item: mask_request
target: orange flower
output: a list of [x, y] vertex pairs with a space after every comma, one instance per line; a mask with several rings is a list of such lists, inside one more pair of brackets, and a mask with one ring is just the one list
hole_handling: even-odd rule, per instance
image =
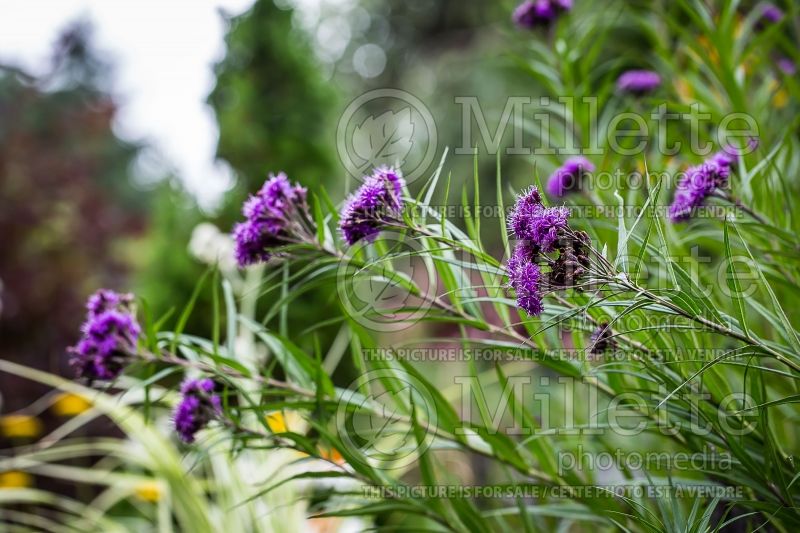
[[338, 465], [346, 464], [346, 462], [340, 452], [335, 448], [319, 448], [320, 457], [324, 459], [332, 462]]
[[706, 36], [699, 36], [698, 41], [706, 53], [708, 58], [715, 66], [719, 66], [720, 62], [720, 57], [717, 49], [709, 40]]

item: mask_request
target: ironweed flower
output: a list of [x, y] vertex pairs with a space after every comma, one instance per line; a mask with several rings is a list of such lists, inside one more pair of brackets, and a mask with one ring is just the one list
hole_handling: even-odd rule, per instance
[[558, 248], [559, 254], [557, 259], [551, 263], [551, 269], [548, 276], [548, 283], [555, 288], [565, 288], [574, 286], [577, 282], [588, 270], [590, 265], [589, 258], [590, 237], [584, 231], [577, 231], [568, 239], [560, 239]]
[[514, 23], [521, 27], [530, 29], [540, 26], [547, 26], [554, 22], [562, 12], [569, 11], [572, 7], [572, 0], [524, 0], [514, 11], [512, 17]]
[[86, 379], [90, 382], [97, 380], [113, 380], [121, 373], [131, 356], [136, 350], [136, 346], [141, 329], [132, 310], [133, 298], [132, 294], [123, 294], [102, 288], [88, 298], [87, 305], [87, 318], [81, 328], [82, 336], [76, 345], [67, 349], [71, 356], [69, 363], [75, 369], [77, 377]]
[[[585, 232], [572, 230], [568, 223], [569, 211], [564, 207], [549, 208], [542, 205], [537, 187], [530, 187], [519, 196], [509, 218], [510, 233], [520, 239], [506, 265], [506, 270], [509, 280], [508, 286], [516, 291], [517, 305], [529, 315], [539, 315], [543, 310], [542, 298], [545, 291], [575, 287], [579, 278], [588, 271], [590, 265], [589, 256], [590, 239]], [[553, 252], [559, 253], [556, 257], [548, 256]], [[542, 271], [542, 265], [550, 269]]]
[[182, 398], [174, 412], [174, 423], [176, 431], [181, 439], [187, 443], [194, 442], [196, 433], [206, 426], [210, 420], [221, 412], [221, 401], [217, 391], [217, 384], [210, 378], [202, 379], [187, 379], [181, 387]]
[[235, 252], [237, 263], [242, 267], [260, 262], [267, 261], [273, 254], [273, 249], [279, 246], [308, 240], [308, 232], [303, 225], [301, 215], [307, 215], [306, 189], [296, 184], [292, 187], [285, 173], [280, 173], [276, 176], [272, 174], [257, 194], [253, 195], [244, 203], [242, 212], [247, 220], [234, 226], [233, 235], [236, 243]]
[[547, 253], [552, 251], [561, 233], [568, 228], [569, 209], [562, 207], [556, 207], [550, 208], [542, 206], [540, 193], [536, 187], [531, 187], [520, 196], [509, 216], [509, 226], [514, 235], [521, 239], [527, 240], [538, 247], [542, 252]]
[[661, 84], [661, 77], [657, 72], [646, 70], [630, 70], [623, 73], [617, 80], [617, 87], [619, 91], [637, 95], [643, 95], [651, 92], [658, 88]]
[[339, 228], [344, 239], [350, 246], [362, 239], [372, 241], [388, 223], [396, 222], [403, 206], [402, 191], [405, 183], [399, 170], [389, 167], [381, 167], [374, 170], [373, 174], [365, 179], [364, 184], [353, 194], [347, 200], [340, 215]]
[[554, 171], [548, 179], [546, 190], [549, 195], [558, 198], [562, 197], [581, 188], [585, 175], [595, 171], [595, 166], [587, 159], [580, 156], [567, 159], [563, 165]]
[[542, 296], [541, 292], [542, 275], [541, 270], [537, 262], [538, 253], [535, 246], [524, 241], [517, 244], [507, 264], [507, 272], [509, 279], [509, 286], [514, 289], [517, 297], [517, 305], [530, 315], [539, 316], [543, 310]]
[[765, 5], [762, 11], [761, 16], [761, 22], [765, 21], [770, 23], [775, 24], [779, 23], [783, 18], [784, 14], [780, 8], [774, 4], [769, 4]]
[[668, 212], [668, 216], [673, 223], [689, 219], [693, 209], [701, 206], [710, 195], [727, 184], [731, 171], [736, 165], [736, 158], [726, 149], [716, 153], [702, 164], [688, 168], [683, 177], [679, 180], [673, 201]]
[[107, 311], [123, 306], [127, 306], [133, 303], [133, 295], [129, 293], [118, 293], [114, 291], [106, 289], [100, 289], [92, 295], [87, 300], [86, 306], [89, 316], [95, 316]]
[[797, 70], [795, 63], [790, 59], [786, 57], [781, 57], [783, 58], [778, 59], [776, 63], [780, 71], [784, 74], [788, 76], [793, 76], [796, 74]]

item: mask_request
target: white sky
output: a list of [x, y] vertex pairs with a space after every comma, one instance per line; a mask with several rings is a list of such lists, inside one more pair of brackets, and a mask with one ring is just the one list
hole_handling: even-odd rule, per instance
[[115, 76], [111, 87], [122, 106], [115, 128], [118, 135], [129, 140], [144, 141], [158, 150], [161, 159], [167, 161], [204, 205], [211, 205], [231, 183], [229, 170], [213, 160], [218, 134], [212, 111], [204, 102], [215, 83], [211, 65], [224, 55], [224, 25], [218, 9], [237, 15], [252, 6], [252, 0], [0, 0], [0, 62], [20, 65], [34, 73], [42, 72], [60, 29], [80, 17], [88, 18], [94, 25], [94, 47], [114, 62]]

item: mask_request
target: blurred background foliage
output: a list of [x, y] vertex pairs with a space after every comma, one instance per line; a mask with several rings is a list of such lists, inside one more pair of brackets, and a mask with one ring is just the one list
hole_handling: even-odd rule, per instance
[[[270, 172], [282, 171], [311, 188], [322, 184], [335, 202], [344, 199], [347, 179], [335, 151], [335, 124], [344, 106], [355, 96], [377, 86], [399, 87], [421, 96], [437, 112], [446, 110], [450, 131], [440, 133], [451, 147], [461, 140], [451, 94], [460, 86], [469, 94], [480, 85], [485, 94], [505, 92], [513, 71], [491, 60], [501, 47], [501, 31], [485, 23], [489, 17], [507, 23], [507, 11], [500, 5], [463, 5], [458, 2], [371, 0], [338, 6], [321, 3], [320, 13], [311, 26], [286, 2], [258, 0], [247, 13], [227, 18], [226, 55], [215, 67], [217, 83], [208, 100], [220, 126], [218, 157], [232, 168], [238, 181], [211, 213], [202, 210], [181, 184], [179, 176], [166, 175], [156, 184], [138, 183], [134, 166], [144, 147], [121, 140], [112, 129], [118, 104], [107, 83], [115, 67], [93, 49], [91, 24], [80, 20], [66, 29], [54, 45], [49, 73], [37, 78], [10, 64], [0, 69], [0, 136], [0, 226], [4, 238], [0, 258], [0, 319], [1, 357], [68, 376], [63, 350], [74, 341], [84, 299], [97, 286], [128, 288], [142, 297], [153, 316], [164, 317], [190, 299], [198, 278], [210, 267], [191, 255], [187, 246], [198, 223], [210, 220], [226, 233], [240, 217], [241, 200], [258, 189]], [[5, 411], [20, 408], [40, 397], [44, 389], [31, 388], [4, 374], [0, 379]], [[290, 315], [323, 319], [334, 304], [330, 296], [313, 292], [294, 304]], [[208, 331], [211, 323], [211, 297], [202, 291], [186, 332]], [[376, 71], [354, 66], [353, 55], [370, 42], [377, 44], [386, 56]], [[339, 48], [322, 46], [321, 37], [346, 36]], [[470, 155], [461, 168], [472, 168]]]
[[[0, 69], [0, 234], [2, 238], [0, 258], [0, 340], [0, 357], [59, 373], [66, 370], [64, 348], [74, 340], [76, 318], [82, 314], [84, 297], [98, 285], [119, 285], [125, 283], [132, 270], [125, 259], [127, 246], [148, 229], [148, 195], [129, 180], [130, 167], [141, 147], [120, 140], [111, 128], [118, 107], [102, 86], [108, 67], [90, 54], [86, 25], [78, 24], [66, 30], [55, 46], [49, 73], [39, 80], [11, 67]], [[41, 389], [20, 388], [6, 374], [0, 377], [4, 409], [18, 409], [41, 395]]]
[[[74, 342], [85, 296], [99, 286], [128, 289], [140, 296], [154, 318], [166, 316], [190, 300], [197, 281], [209, 267], [191, 254], [187, 248], [197, 224], [210, 220], [225, 234], [240, 217], [241, 200], [258, 189], [270, 172], [282, 171], [312, 189], [322, 185], [336, 202], [345, 198], [347, 178], [336, 153], [335, 123], [347, 103], [366, 90], [389, 85], [420, 95], [438, 119], [442, 146], [460, 143], [460, 109], [453, 105], [453, 94], [509, 94], [526, 83], [510, 61], [494, 61], [504, 46], [507, 6], [489, 3], [377, 0], [321, 5], [319, 14], [311, 22], [284, 1], [258, 0], [248, 12], [227, 19], [226, 55], [215, 67], [217, 83], [208, 100], [220, 126], [218, 157], [233, 169], [237, 181], [212, 212], [203, 211], [174, 175], [166, 175], [156, 184], [138, 183], [135, 166], [145, 147], [121, 140], [112, 129], [118, 104], [108, 85], [115, 66], [93, 49], [91, 24], [81, 19], [66, 29], [54, 45], [49, 72], [37, 78], [10, 64], [0, 69], [0, 232], [3, 236], [0, 258], [0, 357], [67, 376], [65, 348]], [[46, 391], [4, 374], [0, 378], [4, 412], [30, 405]], [[289, 318], [304, 317], [303, 323], [328, 317], [335, 304], [332, 295], [313, 291], [294, 303]], [[185, 331], [207, 332], [211, 325], [211, 296], [202, 290]], [[46, 413], [25, 439], [36, 439], [59, 420]], [[380, 61], [353, 58], [368, 44], [385, 56]], [[453, 159], [454, 170], [472, 170], [472, 155]], [[328, 327], [316, 341], [328, 344], [337, 331]], [[496, 165], [493, 157], [484, 161], [487, 174]]]
[[334, 185], [337, 170], [332, 140], [340, 93], [326, 78], [314, 58], [313, 47], [304, 34], [293, 29], [291, 10], [278, 8], [273, 1], [257, 1], [251, 10], [242, 15], [227, 19], [226, 56], [215, 68], [217, 83], [208, 100], [219, 122], [220, 134], [217, 155], [234, 169], [238, 179], [237, 188], [226, 201], [237, 215], [243, 196], [257, 190], [264, 181], [267, 172], [285, 171], [289, 176], [316, 184]]

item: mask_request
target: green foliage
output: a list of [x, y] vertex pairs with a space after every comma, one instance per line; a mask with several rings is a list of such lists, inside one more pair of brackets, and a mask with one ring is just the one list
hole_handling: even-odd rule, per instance
[[[800, 523], [797, 419], [800, 340], [796, 302], [800, 294], [796, 204], [799, 157], [796, 123], [798, 100], [793, 82], [777, 75], [762, 47], [783, 47], [784, 34], [754, 31], [755, 16], [741, 17], [735, 1], [715, 5], [685, 0], [652, 4], [612, 2], [601, 10], [584, 2], [549, 34], [550, 44], [527, 39], [521, 65], [549, 95], [598, 96], [600, 169], [641, 172], [641, 182], [588, 187], [565, 203], [634, 208], [611, 216], [570, 217], [570, 226], [592, 235], [588, 270], [573, 283], [545, 294], [545, 309], [537, 318], [522, 313], [508, 288], [504, 256], [512, 243], [479, 218], [484, 182], [496, 187], [488, 196], [500, 206], [513, 203], [508, 174], [494, 155], [494, 176], [484, 175], [476, 156], [472, 172], [457, 178], [474, 183], [472, 192], [453, 188], [446, 158], [416, 193], [404, 190], [406, 209], [374, 242], [345, 247], [337, 233], [337, 207], [320, 187], [313, 196], [314, 238], [275, 249], [280, 260], [248, 271], [249, 284], [237, 287], [230, 273], [211, 271], [198, 280], [192, 297], [164, 322], [145, 315], [145, 336], [115, 398], [98, 393], [97, 407], [151, 453], [154, 445], [166, 452], [147, 465], [147, 474], [165, 482], [175, 498], [140, 510], [143, 522], [202, 528], [221, 524], [257, 528], [248, 516], [283, 489], [297, 490], [304, 515], [327, 519], [361, 517], [363, 528], [409, 531], [546, 531], [565, 530], [707, 532], [734, 527], [792, 532]], [[714, 117], [697, 131], [701, 141], [716, 140], [713, 125], [729, 113], [747, 110], [763, 128], [757, 153], [741, 157], [727, 194], [711, 199], [714, 205], [740, 208], [736, 216], [696, 218], [680, 226], [666, 220], [675, 171], [701, 159], [688, 148], [666, 156], [651, 142], [636, 157], [611, 148], [610, 115], [663, 103], [670, 109]], [[178, 374], [211, 376], [219, 385], [223, 408], [188, 451], [196, 467], [180, 482], [175, 449], [153, 428], [167, 419]], [[659, 69], [666, 82], [659, 92], [643, 99], [626, 98], [613, 90], [617, 72], [634, 64]], [[588, 144], [592, 117], [581, 107], [547, 129], [548, 139]], [[129, 515], [97, 499], [78, 514], [95, 526], [130, 528]], [[322, 321], [290, 314], [308, 293], [325, 293], [339, 307]], [[636, 454], [692, 455], [700, 466], [632, 465], [623, 458]], [[454, 362], [405, 360], [403, 348], [425, 349], [451, 347], [460, 355]], [[200, 298], [211, 299], [210, 329], [201, 337], [184, 329]], [[0, 369], [87, 395], [86, 389], [1, 361]], [[582, 454], [614, 456], [607, 468], [565, 466], [563, 458]], [[12, 495], [52, 514], [67, 506], [21, 490]], [[236, 480], [237, 491], [223, 492], [235, 464], [249, 467], [262, 478]], [[436, 196], [461, 203], [463, 217], [446, 217], [434, 208]], [[12, 467], [35, 470], [40, 451], [27, 449]], [[648, 45], [624, 54], [618, 51], [627, 35], [635, 41], [643, 34]], [[352, 384], [333, 379], [344, 366], [357, 369]], [[281, 476], [263, 467], [277, 456], [288, 471]], [[460, 489], [507, 488], [499, 498]], [[597, 329], [608, 334], [609, 348], [597, 355]], [[481, 348], [496, 357], [488, 361], [466, 355]], [[458, 489], [451, 492], [412, 492], [420, 486]], [[685, 138], [685, 125], [675, 125], [668, 138]], [[366, 293], [375, 299], [357, 310], [352, 304]], [[695, 487], [738, 490], [697, 495]], [[328, 342], [317, 341], [326, 328], [337, 331]], [[26, 523], [31, 517], [10, 514], [3, 520]], [[153, 416], [147, 425], [131, 405]], [[215, 453], [230, 460], [213, 469]], [[122, 466], [102, 473], [130, 475]], [[553, 154], [544, 161], [553, 167], [561, 158]], [[387, 297], [383, 290], [390, 287], [402, 297]], [[65, 455], [86, 453], [79, 447], [65, 450]], [[95, 482], [87, 468], [80, 481]], [[47, 462], [45, 472], [59, 472]]]
[[[153, 192], [149, 230], [136, 244], [131, 255], [131, 261], [136, 268], [132, 286], [147, 304], [151, 312], [156, 316], [174, 313], [189, 300], [197, 280], [208, 267], [190, 254], [189, 245], [193, 229], [207, 218], [185, 190], [179, 185], [167, 180], [159, 185]], [[211, 311], [211, 294], [204, 294], [198, 306], [203, 312], [196, 313], [188, 325], [188, 332], [210, 331], [212, 324]]]
[[[131, 183], [128, 173], [140, 150], [138, 145], [121, 140], [113, 131], [118, 106], [104, 85], [107, 67], [96, 58], [91, 48], [90, 29], [84, 24], [76, 24], [63, 32], [54, 49], [51, 67], [37, 78], [19, 69], [0, 65], [0, 242], [0, 338], [0, 358], [42, 368], [59, 369], [64, 349], [74, 339], [75, 317], [81, 314], [86, 296], [98, 286], [120, 284], [130, 271], [126, 258], [128, 244], [142, 233], [147, 213], [148, 195]], [[35, 400], [44, 390], [40, 387], [27, 387], [8, 376], [2, 381], [3, 403], [6, 408], [18, 409]]]
[[272, 0], [258, 0], [247, 13], [228, 19], [227, 50], [225, 59], [216, 66], [217, 84], [209, 99], [216, 114], [220, 129], [218, 156], [233, 168], [240, 180], [240, 191], [253, 191], [263, 182], [268, 172], [285, 171], [291, 177], [304, 175], [310, 184], [335, 184], [334, 169], [335, 154], [333, 113], [337, 105], [337, 93], [324, 77], [303, 32], [292, 27], [293, 10], [278, 8]]

